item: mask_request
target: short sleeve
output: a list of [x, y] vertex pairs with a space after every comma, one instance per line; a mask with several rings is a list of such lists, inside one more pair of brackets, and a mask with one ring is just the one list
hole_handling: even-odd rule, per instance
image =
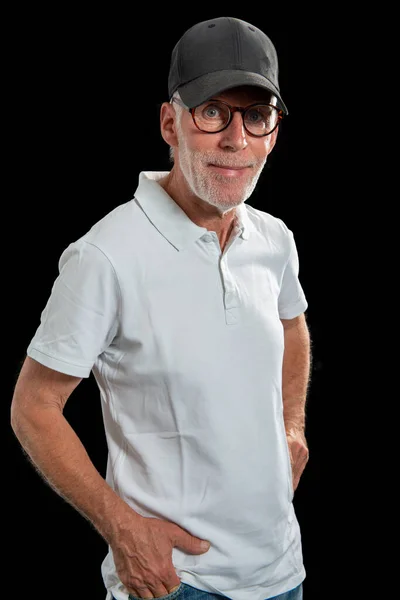
[[120, 297], [118, 282], [114, 268], [107, 256], [96, 246], [81, 239], [71, 244], [63, 253], [59, 261], [59, 274], [53, 285], [50, 296], [41, 315], [40, 324], [27, 349], [27, 355], [48, 367], [63, 373], [79, 377], [88, 377], [97, 358], [108, 346], [112, 341], [118, 328], [118, 320]]
[[279, 317], [283, 319], [292, 319], [306, 311], [308, 305], [306, 300], [305, 295], [299, 280], [299, 259], [293, 233], [288, 229], [290, 246], [289, 257], [284, 269], [278, 302]]

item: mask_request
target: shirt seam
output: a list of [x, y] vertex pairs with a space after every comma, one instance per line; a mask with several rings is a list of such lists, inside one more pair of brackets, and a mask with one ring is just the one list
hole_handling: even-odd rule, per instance
[[39, 353], [49, 358], [65, 364], [68, 365], [80, 368], [91, 368], [91, 366], [89, 362], [85, 364], [80, 364], [69, 361], [67, 361], [64, 359], [60, 358], [57, 356], [47, 353], [40, 349], [34, 344], [31, 346], [31, 350], [34, 350]]

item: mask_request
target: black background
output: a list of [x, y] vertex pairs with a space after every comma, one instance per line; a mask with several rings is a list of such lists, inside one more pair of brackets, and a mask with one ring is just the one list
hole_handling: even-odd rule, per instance
[[[223, 15], [227, 12], [186, 11], [172, 7], [141, 17], [115, 12], [40, 14], [36, 11], [13, 24], [15, 35], [9, 51], [14, 61], [12, 99], [14, 114], [12, 139], [9, 146], [14, 182], [7, 215], [13, 243], [8, 280], [6, 331], [9, 363], [5, 373], [5, 421], [9, 424], [9, 410], [14, 385], [28, 345], [35, 332], [58, 270], [58, 259], [63, 250], [114, 207], [131, 199], [141, 170], [169, 170], [168, 149], [159, 132], [159, 111], [162, 102], [168, 100], [167, 82], [170, 54], [176, 41], [194, 22]], [[304, 588], [304, 600], [321, 599], [322, 531], [324, 504], [320, 481], [323, 419], [322, 412], [328, 385], [324, 378], [327, 319], [321, 266], [326, 222], [320, 203], [320, 173], [324, 161], [314, 140], [320, 136], [325, 122], [313, 122], [305, 78], [315, 79], [313, 63], [309, 59], [307, 75], [301, 67], [300, 37], [293, 27], [283, 21], [280, 11], [268, 11], [268, 17], [253, 11], [232, 14], [262, 28], [274, 42], [280, 61], [280, 88], [289, 113], [282, 126], [276, 146], [248, 204], [281, 218], [295, 234], [300, 263], [300, 277], [309, 305], [307, 316], [313, 344], [313, 367], [307, 412], [307, 436], [311, 457], [294, 498], [295, 507], [302, 533], [304, 561], [307, 573]], [[7, 585], [13, 598], [23, 593], [31, 597], [105, 600], [105, 591], [99, 570], [107, 547], [93, 527], [44, 483], [24, 456], [9, 425], [6, 429], [6, 462], [11, 485], [6, 497], [12, 533], [8, 541]], [[97, 389], [92, 377], [82, 382], [68, 402], [64, 413], [78, 434], [98, 470], [104, 475], [107, 454]]]

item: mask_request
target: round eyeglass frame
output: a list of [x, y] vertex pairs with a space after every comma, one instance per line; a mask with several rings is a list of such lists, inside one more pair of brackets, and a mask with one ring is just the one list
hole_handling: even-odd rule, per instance
[[[245, 107], [232, 106], [226, 102], [215, 98], [211, 98], [198, 106], [200, 106], [205, 103], [214, 101], [223, 104], [227, 106], [229, 111], [229, 118], [227, 123], [220, 129], [216, 131], [208, 131], [200, 128], [196, 121], [195, 116], [196, 107], [190, 109], [177, 98], [173, 97], [170, 102], [175, 102], [190, 112], [193, 122], [198, 129], [204, 133], [211, 134], [219, 133], [227, 128], [232, 121], [234, 112], [240, 112], [242, 116], [243, 125], [247, 133], [252, 136], [257, 138], [269, 136], [278, 126], [281, 122], [284, 114], [283, 111], [273, 104], [267, 103], [253, 103]], [[259, 134], [254, 134], [248, 130], [244, 121], [244, 113], [251, 108], [256, 106], [269, 106], [278, 111], [278, 119], [276, 124], [272, 130], [267, 133]]]

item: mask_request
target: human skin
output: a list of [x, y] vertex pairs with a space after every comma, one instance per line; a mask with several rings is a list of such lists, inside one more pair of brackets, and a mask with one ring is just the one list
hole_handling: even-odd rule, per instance
[[282, 381], [283, 413], [292, 469], [293, 491], [297, 489], [302, 474], [309, 459], [309, 451], [305, 435], [305, 422], [307, 394], [310, 382], [311, 353], [310, 336], [305, 316], [303, 313], [294, 319], [281, 319], [284, 335], [284, 353], [282, 371]]
[[[193, 222], [200, 226], [216, 232], [223, 250], [229, 237], [235, 217], [235, 208], [246, 200], [254, 189], [268, 156], [275, 147], [279, 126], [269, 135], [262, 137], [251, 136], [244, 128], [242, 115], [236, 111], [229, 126], [223, 131], [211, 134], [200, 131], [195, 125], [188, 110], [182, 109], [175, 104], [166, 102], [161, 105], [160, 120], [161, 134], [168, 145], [174, 148], [174, 165], [170, 172], [160, 183], [165, 190], [184, 211]], [[270, 103], [270, 95], [266, 90], [249, 86], [241, 86], [213, 96], [234, 106], [244, 107], [256, 102]], [[221, 165], [225, 165], [246, 168], [231, 170], [221, 169]]]

